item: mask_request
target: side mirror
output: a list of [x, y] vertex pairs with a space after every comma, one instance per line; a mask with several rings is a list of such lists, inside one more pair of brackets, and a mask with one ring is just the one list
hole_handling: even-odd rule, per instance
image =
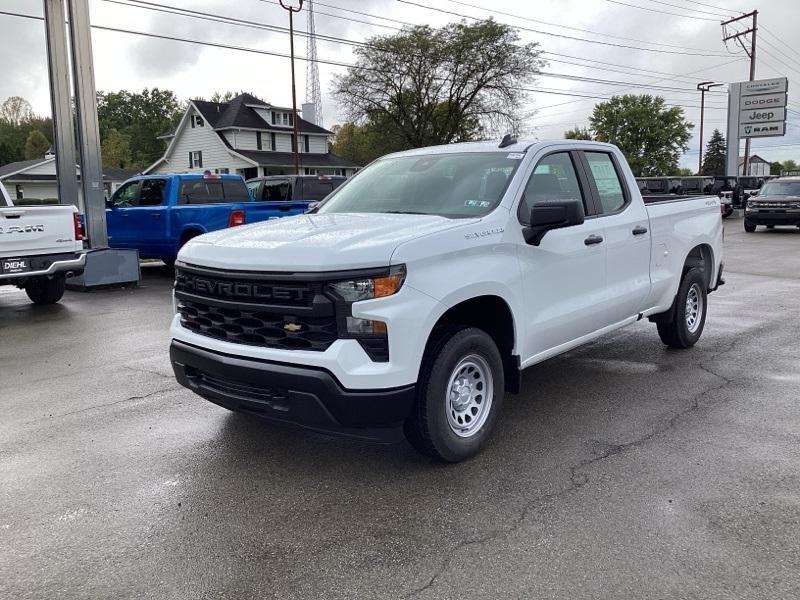
[[547, 202], [533, 205], [531, 209], [529, 225], [523, 229], [524, 240], [529, 244], [538, 246], [546, 233], [551, 230], [583, 224], [585, 216], [582, 200], [573, 199], [555, 202]]
[[114, 208], [113, 198], [111, 197], [109, 197], [105, 199], [105, 206], [107, 209], [111, 209]]

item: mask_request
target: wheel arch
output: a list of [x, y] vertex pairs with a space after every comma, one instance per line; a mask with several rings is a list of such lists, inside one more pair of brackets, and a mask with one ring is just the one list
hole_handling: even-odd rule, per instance
[[493, 294], [482, 294], [465, 299], [451, 306], [441, 314], [433, 326], [426, 342], [424, 356], [433, 350], [438, 340], [438, 334], [451, 327], [475, 327], [484, 331], [493, 339], [503, 359], [505, 386], [507, 391], [518, 392], [520, 387], [520, 363], [519, 356], [515, 354], [517, 338], [516, 325], [511, 307], [504, 298]]

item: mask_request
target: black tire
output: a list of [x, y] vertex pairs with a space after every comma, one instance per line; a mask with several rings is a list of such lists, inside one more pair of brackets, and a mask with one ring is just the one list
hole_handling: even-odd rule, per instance
[[65, 289], [65, 276], [57, 276], [52, 278], [41, 277], [32, 279], [27, 282], [25, 286], [25, 290], [28, 296], [33, 303], [39, 305], [49, 305], [57, 303], [63, 296]]
[[[698, 341], [702, 334], [704, 327], [707, 311], [707, 293], [705, 276], [701, 268], [691, 268], [685, 272], [675, 299], [675, 304], [672, 321], [657, 323], [658, 334], [663, 343], [671, 348], [684, 349], [691, 347]], [[691, 291], [700, 299], [698, 313], [694, 320], [687, 319], [687, 301]]]
[[[464, 460], [478, 453], [492, 432], [502, 405], [505, 387], [502, 357], [493, 339], [483, 330], [470, 327], [444, 329], [435, 333], [436, 337], [423, 359], [417, 390], [417, 400], [411, 415], [405, 424], [405, 433], [412, 446], [421, 453], [439, 461], [454, 463]], [[449, 398], [448, 391], [452, 378], [457, 376], [456, 368], [466, 369], [464, 377], [469, 377], [469, 363], [476, 360], [491, 374], [491, 397], [484, 395], [482, 400], [480, 392], [489, 389], [488, 378], [483, 378], [487, 385], [482, 388], [479, 376], [474, 374], [476, 381], [473, 395], [477, 402], [484, 402], [483, 407], [472, 406], [480, 412], [471, 413], [478, 416], [471, 426], [463, 421], [465, 427], [476, 427], [466, 436], [457, 434], [450, 423], [450, 419], [469, 418], [470, 409], [457, 414]]]
[[745, 232], [751, 233], [755, 232], [757, 227], [756, 225], [745, 220], [744, 223], [744, 228]]

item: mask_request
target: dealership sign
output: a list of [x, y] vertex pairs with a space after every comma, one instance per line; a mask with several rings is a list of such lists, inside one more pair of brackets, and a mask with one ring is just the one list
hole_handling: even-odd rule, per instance
[[[787, 78], [775, 78], [743, 82], [730, 86], [738, 89], [738, 117], [737, 122], [739, 138], [766, 137], [781, 136], [785, 135], [786, 110], [788, 82]], [[734, 115], [729, 115], [729, 119], [737, 117]]]

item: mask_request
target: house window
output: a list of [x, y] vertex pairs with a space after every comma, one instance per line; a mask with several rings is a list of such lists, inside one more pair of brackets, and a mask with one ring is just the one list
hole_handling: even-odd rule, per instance
[[296, 145], [294, 133], [290, 135], [291, 143], [291, 151], [294, 152], [296, 148]]
[[275, 132], [271, 132], [270, 135], [270, 142], [271, 150], [274, 151], [276, 150], [276, 136]]
[[194, 151], [189, 153], [189, 169], [198, 168], [203, 168], [202, 155], [202, 151]]
[[304, 134], [303, 138], [304, 150], [302, 150], [306, 153], [310, 153], [310, 145], [309, 136]]
[[213, 171], [217, 174], [229, 174], [229, 168], [218, 168]]
[[15, 188], [16, 190], [16, 200], [20, 200], [24, 199], [24, 186], [20, 184], [16, 184]]
[[305, 175], [317, 175], [317, 169], [315, 168], [305, 168]]
[[282, 113], [282, 119], [283, 125], [289, 125], [289, 114], [287, 113]]
[[258, 150], [262, 150], [262, 132], [258, 131], [256, 133], [256, 140], [257, 148]]
[[192, 128], [199, 127], [204, 127], [204, 121], [202, 117], [198, 115], [192, 115], [190, 121], [191, 119], [191, 126]]
[[334, 169], [334, 175], [337, 176], [344, 176], [344, 170], [342, 169]]
[[278, 124], [277, 118], [277, 114], [275, 111], [271, 111], [271, 121], [273, 125]]

